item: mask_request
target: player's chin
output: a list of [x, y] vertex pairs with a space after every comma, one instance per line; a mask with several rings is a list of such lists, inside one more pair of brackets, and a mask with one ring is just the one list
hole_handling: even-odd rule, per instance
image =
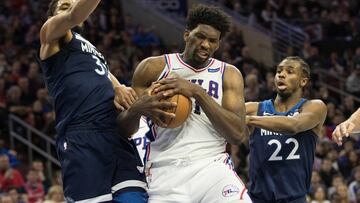
[[287, 89], [283, 90], [278, 89], [276, 90], [278, 95], [282, 97], [289, 97], [291, 94], [292, 93], [286, 90]]
[[196, 63], [201, 64], [206, 63], [208, 61], [209, 57], [204, 57], [196, 56], [195, 59]]

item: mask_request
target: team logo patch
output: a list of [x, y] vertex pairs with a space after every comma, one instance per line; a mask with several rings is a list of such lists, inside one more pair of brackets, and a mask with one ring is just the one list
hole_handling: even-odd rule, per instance
[[228, 185], [224, 187], [222, 193], [223, 196], [225, 197], [229, 197], [234, 195], [239, 194], [240, 191], [239, 188], [233, 185]]
[[209, 67], [208, 72], [215, 73], [213, 72], [217, 72], [221, 69], [220, 68], [210, 69]]

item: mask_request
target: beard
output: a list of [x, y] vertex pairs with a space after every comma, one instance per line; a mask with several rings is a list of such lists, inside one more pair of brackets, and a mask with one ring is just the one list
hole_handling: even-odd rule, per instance
[[277, 91], [277, 93], [282, 99], [286, 99], [290, 97], [291, 95], [291, 93], [290, 92], [282, 91], [284, 92], [280, 91]]
[[85, 26], [77, 25], [71, 29], [72, 31], [77, 33], [81, 35], [81, 33], [82, 35], [84, 31], [84, 27]]

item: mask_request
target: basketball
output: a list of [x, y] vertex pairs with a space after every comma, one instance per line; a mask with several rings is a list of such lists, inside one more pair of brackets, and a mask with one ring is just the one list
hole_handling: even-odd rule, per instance
[[174, 113], [176, 116], [175, 118], [171, 119], [169, 119], [161, 118], [162, 121], [167, 124], [167, 128], [175, 128], [179, 126], [185, 122], [185, 121], [189, 116], [192, 110], [192, 102], [189, 98], [185, 96], [180, 94], [177, 94], [165, 100], [171, 102], [176, 102], [177, 104], [177, 106], [173, 108], [167, 109], [166, 111], [170, 113]]

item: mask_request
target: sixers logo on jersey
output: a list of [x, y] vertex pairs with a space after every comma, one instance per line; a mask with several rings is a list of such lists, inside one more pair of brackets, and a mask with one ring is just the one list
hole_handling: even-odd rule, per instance
[[222, 194], [224, 197], [228, 197], [239, 194], [240, 191], [239, 188], [234, 185], [228, 185], [224, 187], [222, 193]]

